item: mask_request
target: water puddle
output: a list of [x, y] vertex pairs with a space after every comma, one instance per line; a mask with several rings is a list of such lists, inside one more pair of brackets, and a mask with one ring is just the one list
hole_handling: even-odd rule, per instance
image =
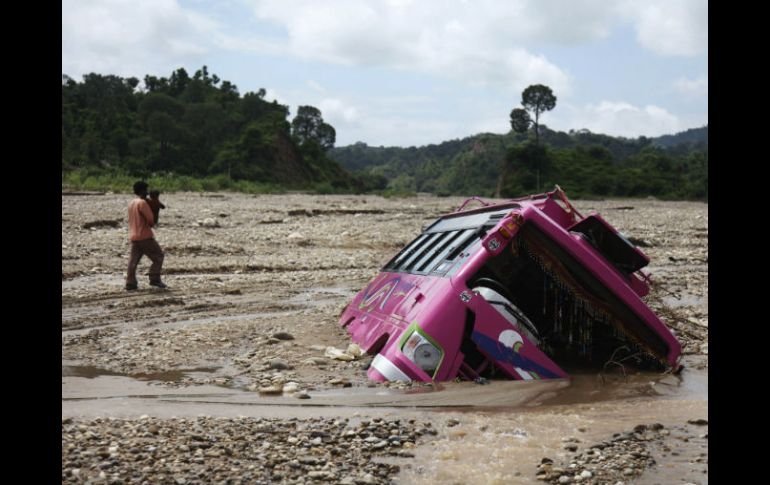
[[318, 401], [343, 403], [350, 406], [375, 406], [429, 408], [472, 411], [482, 408], [490, 412], [505, 412], [517, 408], [585, 404], [644, 398], [688, 398], [707, 399], [708, 387], [708, 377], [705, 371], [700, 371], [685, 369], [680, 376], [655, 373], [642, 373], [626, 376], [618, 375], [576, 374], [567, 379], [559, 379], [535, 381], [491, 381], [486, 386], [470, 382], [445, 382], [401, 390], [377, 387], [341, 388], [314, 392], [311, 396]]
[[108, 370], [92, 366], [66, 365], [62, 365], [62, 377], [78, 377], [92, 379], [105, 376], [120, 376], [143, 381], [177, 382], [186, 377], [192, 377], [192, 374], [199, 373], [213, 373], [219, 369], [215, 367], [203, 367], [188, 369], [176, 369], [155, 373], [142, 373], [129, 375]]
[[[398, 408], [462, 410], [470, 411], [481, 409], [491, 412], [506, 412], [516, 408], [529, 409], [545, 406], [576, 405], [638, 399], [693, 399], [708, 400], [708, 371], [685, 368], [680, 375], [643, 373], [625, 376], [621, 375], [576, 374], [567, 379], [520, 381], [494, 380], [485, 385], [468, 382], [443, 382], [403, 389], [395, 389], [380, 386], [337, 388], [310, 391], [311, 400], [298, 400], [288, 395], [272, 397], [262, 396], [239, 385], [238, 379], [231, 378], [227, 384], [209, 385], [216, 395], [226, 395], [227, 399], [207, 402], [216, 414], [217, 405], [222, 408], [230, 404], [283, 406], [290, 408], [299, 406], [365, 408], [378, 407]], [[175, 383], [196, 377], [225, 376], [231, 373], [220, 367], [202, 367], [187, 369], [177, 369], [156, 373], [127, 375], [95, 367], [62, 363], [63, 388], [68, 396], [123, 396], [127, 385], [134, 388], [157, 382]], [[83, 378], [94, 381], [86, 385], [80, 380], [76, 382], [71, 378]]]

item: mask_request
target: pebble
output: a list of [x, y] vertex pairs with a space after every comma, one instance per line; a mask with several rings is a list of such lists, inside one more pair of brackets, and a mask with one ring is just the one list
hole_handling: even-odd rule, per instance
[[[590, 445], [585, 452], [574, 455], [568, 462], [557, 467], [550, 458], [543, 458], [537, 468], [536, 479], [550, 483], [585, 483], [592, 484], [621, 482], [638, 477], [646, 468], [655, 462], [646, 448], [652, 442], [661, 442], [665, 439], [660, 433], [666, 431], [660, 423], [636, 425], [630, 432], [615, 433], [609, 440]], [[565, 449], [576, 451], [577, 447], [575, 438], [565, 438]]]
[[282, 386], [267, 386], [265, 387], [260, 387], [259, 386], [258, 391], [260, 395], [278, 395], [282, 394]]
[[[100, 419], [70, 421], [62, 426], [62, 483], [102, 483], [106, 484], [131, 483], [306, 483], [310, 480], [323, 483], [384, 484], [391, 483], [400, 466], [381, 461], [388, 455], [413, 459], [413, 454], [402, 450], [389, 439], [374, 438], [373, 442], [356, 441], [344, 436], [350, 431], [357, 432], [360, 428], [344, 419], [316, 418], [302, 419], [200, 417], [195, 418], [154, 420], [150, 423], [163, 430], [163, 439], [153, 439], [154, 445], [147, 445], [147, 420], [127, 419]], [[417, 430], [431, 428], [428, 422], [374, 418], [361, 429], [375, 429], [394, 437], [414, 435]], [[123, 438], [112, 446], [117, 456], [106, 461], [97, 454], [108, 443], [88, 439], [79, 427], [91, 431], [98, 436], [108, 436], [119, 430]], [[76, 467], [66, 464], [74, 462], [82, 464]]]
[[286, 360], [280, 358], [270, 359], [268, 366], [270, 369], [281, 370], [291, 369], [292, 368]]
[[311, 358], [305, 359], [303, 362], [306, 364], [318, 366], [329, 364], [326, 358], [317, 357], [313, 357]]
[[273, 338], [281, 340], [294, 340], [295, 337], [291, 334], [286, 332], [277, 332], [272, 335]]
[[295, 382], [289, 382], [283, 385], [283, 393], [288, 394], [294, 393], [298, 391], [299, 389], [299, 384]]
[[341, 350], [337, 348], [329, 346], [325, 351], [325, 356], [332, 359], [336, 360], [347, 361], [352, 361], [356, 359], [356, 357]]
[[358, 358], [364, 355], [364, 353], [362, 349], [356, 344], [354, 343], [350, 343], [352, 344], [349, 344], [345, 352], [345, 353], [350, 355], [354, 357], [354, 358]]

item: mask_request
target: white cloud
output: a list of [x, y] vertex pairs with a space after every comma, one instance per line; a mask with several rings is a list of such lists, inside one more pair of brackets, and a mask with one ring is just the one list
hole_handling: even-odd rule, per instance
[[239, 36], [220, 31], [210, 32], [211, 41], [215, 46], [225, 50], [252, 53], [264, 54], [280, 56], [285, 54], [285, 48], [278, 42], [254, 36]]
[[208, 51], [206, 36], [215, 31], [218, 25], [203, 16], [181, 8], [176, 0], [110, 0], [88, 1], [62, 0], [62, 72], [76, 78], [86, 73], [95, 72], [140, 77], [149, 73], [163, 73], [200, 60]]
[[304, 0], [289, 2], [281, 0], [254, 1], [254, 11], [258, 19], [280, 25], [286, 31], [285, 54], [296, 58], [348, 66], [376, 66], [420, 72], [456, 80], [474, 85], [504, 87], [518, 92], [533, 82], [547, 84], [562, 94], [569, 90], [569, 76], [543, 55], [531, 51], [526, 44], [541, 40], [554, 43], [568, 44], [600, 38], [608, 34], [606, 10], [598, 0], [565, 3], [552, 0], [544, 1], [503, 2], [487, 0], [479, 2], [436, 2], [340, 0], [331, 9], [327, 2]]
[[378, 0], [337, 0], [332, 4], [310, 0], [253, 0], [254, 12], [258, 19], [278, 25], [286, 32], [285, 54], [298, 58], [349, 66], [382, 66], [439, 75], [475, 85], [490, 85], [518, 90], [533, 82], [548, 84], [563, 95], [569, 94], [570, 76], [543, 55], [533, 50], [533, 46], [558, 45], [571, 47], [605, 38], [623, 19], [632, 22], [641, 46], [663, 55], [695, 55], [706, 51], [708, 40], [708, 6], [706, 0], [653, 0], [642, 2], [631, 0], [481, 0], [470, 2], [459, 0], [436, 2], [403, 0], [383, 2]]
[[[574, 47], [603, 40], [624, 21], [635, 28], [640, 45], [662, 55], [694, 56], [708, 51], [707, 0], [471, 0], [326, 0], [240, 0], [219, 9], [220, 4], [172, 0], [62, 0], [62, 72], [76, 78], [89, 71], [125, 76], [164, 75], [181, 66], [199, 66], [223, 51], [233, 54], [261, 54], [268, 82], [276, 84], [265, 97], [295, 108], [299, 104], [311, 104], [320, 108], [325, 119], [337, 128], [339, 138], [359, 139], [375, 144], [415, 144], [436, 143], [480, 131], [507, 132], [509, 110], [518, 103], [522, 89], [537, 82], [550, 86], [559, 98], [559, 109], [545, 119], [549, 126], [565, 129], [586, 127], [593, 131], [626, 136], [663, 134], [683, 129], [689, 115], [677, 112], [678, 117], [659, 107], [607, 101], [570, 110], [567, 104], [573, 99], [572, 76], [539, 49], [555, 46]], [[350, 67], [351, 78], [365, 79], [373, 73], [388, 81], [396, 70], [407, 72], [398, 98], [363, 86], [352, 88], [320, 71], [325, 63]], [[708, 78], [685, 71], [669, 87], [695, 97], [708, 94]], [[297, 68], [297, 79], [273, 81], [268, 75], [271, 57], [293, 67], [297, 60], [311, 61]], [[253, 69], [237, 80], [239, 85], [252, 83]], [[241, 13], [237, 22], [215, 12]], [[255, 16], [245, 20], [243, 4]], [[416, 78], [424, 89], [411, 91]], [[209, 63], [219, 75], [221, 67]], [[222, 72], [230, 80], [234, 73]]]
[[708, 95], [708, 77], [702, 76], [695, 79], [691, 79], [684, 77], [677, 79], [674, 84], [676, 90], [685, 94], [699, 96], [704, 96]]
[[346, 103], [338, 99], [327, 98], [320, 101], [317, 106], [319, 110], [320, 110], [325, 121], [335, 126], [338, 124], [348, 124], [356, 123], [359, 119], [359, 114], [357, 108]]
[[315, 105], [321, 110], [324, 120], [333, 125], [337, 131], [337, 146], [342, 146], [361, 141], [373, 146], [420, 146], [432, 143], [439, 143], [454, 138], [468, 136], [469, 125], [466, 120], [459, 122], [442, 112], [434, 103], [434, 99], [424, 96], [403, 95], [405, 96], [384, 96], [380, 98], [368, 98], [365, 103], [359, 104], [355, 101], [330, 98], [321, 100]]
[[428, 144], [437, 144], [455, 138], [468, 136], [467, 132], [459, 133], [458, 124], [451, 120], [445, 119], [417, 119], [412, 117], [394, 116], [392, 117], [373, 117], [367, 121], [365, 126], [353, 127], [343, 134], [345, 139], [341, 139], [339, 129], [337, 146], [342, 146], [359, 141], [363, 141], [372, 146], [422, 146]]
[[648, 0], [641, 2], [637, 0], [624, 0], [618, 6], [619, 13], [633, 22], [637, 34], [637, 38], [641, 45], [661, 55], [680, 56], [694, 56], [708, 51], [708, 0]]
[[270, 102], [274, 101], [274, 100], [280, 104], [287, 105], [290, 103], [284, 101], [284, 96], [283, 96], [273, 89], [269, 88], [265, 88], [265, 93], [264, 100]]
[[305, 82], [310, 88], [320, 93], [322, 93], [326, 92], [326, 89], [314, 80], [309, 80]]
[[626, 102], [601, 101], [597, 104], [590, 104], [580, 108], [572, 110], [571, 119], [568, 123], [568, 128], [579, 129], [586, 128], [593, 132], [597, 133], [634, 138], [642, 135], [647, 136], [657, 136], [674, 133], [690, 127], [684, 127], [678, 117], [655, 105], [648, 105], [644, 107], [638, 107]]

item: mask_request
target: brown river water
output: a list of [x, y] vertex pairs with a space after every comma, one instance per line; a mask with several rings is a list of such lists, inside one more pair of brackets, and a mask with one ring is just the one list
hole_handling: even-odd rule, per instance
[[[431, 387], [398, 390], [379, 387], [355, 387], [311, 392], [311, 400], [299, 400], [288, 397], [261, 397], [255, 393], [229, 387], [205, 385], [175, 388], [158, 385], [184, 377], [214, 373], [214, 368], [200, 368], [129, 377], [91, 367], [62, 363], [62, 417], [138, 417], [145, 414], [162, 418], [206, 416], [232, 417], [243, 416], [287, 418], [334, 417], [364, 418], [373, 417], [430, 419], [440, 432], [437, 437], [416, 449], [413, 464], [403, 467], [397, 483], [480, 483], [487, 484], [532, 483], [537, 465], [544, 456], [558, 461], [569, 459], [562, 440], [574, 437], [586, 444], [608, 439], [613, 433], [631, 429], [638, 424], [661, 423], [668, 428], [685, 428], [687, 420], [708, 416], [708, 371], [686, 367], [679, 376], [658, 374], [614, 375], [602, 379], [595, 374], [573, 375], [570, 379], [545, 381], [492, 381], [487, 385], [468, 383], [441, 383]], [[691, 463], [707, 449], [707, 437], [691, 435], [673, 455], [657, 456], [658, 464], [630, 483], [707, 483], [707, 469]], [[451, 418], [460, 423], [451, 427], [446, 425]]]

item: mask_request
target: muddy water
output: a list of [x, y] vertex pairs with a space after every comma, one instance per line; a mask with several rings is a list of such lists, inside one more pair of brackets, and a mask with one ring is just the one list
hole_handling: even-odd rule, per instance
[[[156, 373], [141, 374], [136, 374], [131, 377], [137, 380], [144, 381], [176, 382], [180, 380], [184, 377], [196, 373], [208, 373], [215, 372], [217, 368], [211, 368], [201, 367], [203, 368], [170, 370]], [[69, 377], [94, 378], [106, 376], [121, 376], [122, 374], [92, 366], [62, 365], [62, 377]]]
[[[679, 375], [641, 373], [629, 376], [615, 375], [599, 376], [595, 374], [575, 375], [570, 378], [536, 381], [491, 381], [486, 386], [468, 382], [444, 382], [402, 390], [376, 386], [330, 389], [311, 392], [313, 402], [296, 400], [289, 397], [261, 397], [257, 394], [229, 385], [211, 387], [197, 386], [190, 388], [196, 396], [216, 395], [217, 399], [204, 401], [212, 406], [212, 414], [229, 405], [248, 405], [261, 406], [280, 405], [288, 408], [306, 406], [340, 408], [361, 408], [376, 407], [444, 409], [473, 414], [481, 410], [490, 413], [505, 413], [515, 409], [531, 409], [540, 407], [620, 402], [645, 398], [653, 400], [677, 399], [707, 399], [707, 374], [703, 371], [686, 369]], [[130, 376], [90, 366], [70, 365], [66, 362], [62, 367], [62, 396], [65, 401], [80, 401], [109, 398], [130, 398], [134, 395], [162, 398], [170, 394], [177, 395], [179, 391], [168, 391], [157, 384], [173, 382], [198, 374], [216, 375], [218, 369], [213, 367], [178, 369], [149, 374], [137, 374]], [[110, 414], [109, 405], [101, 411]], [[294, 410], [286, 409], [290, 415]]]
[[[535, 409], [521, 409], [492, 413], [484, 410], [458, 416], [459, 425], [443, 429], [437, 440], [417, 449], [413, 467], [403, 470], [399, 483], [427, 484], [432, 483], [483, 483], [487, 484], [532, 483], [538, 465], [544, 457], [567, 463], [571, 454], [563, 449], [563, 439], [573, 437], [588, 445], [605, 440], [621, 429], [632, 429], [636, 424], [658, 422], [670, 427], [683, 424], [694, 413], [707, 414], [706, 402], [694, 400], [678, 400], [674, 403], [661, 400], [636, 400], [620, 403], [595, 403], [572, 406], [548, 406]], [[681, 483], [681, 478], [690, 477], [697, 483], [703, 483], [703, 470], [691, 469], [688, 457], [680, 455], [671, 461], [657, 455], [658, 466], [653, 479], [644, 475], [633, 483]], [[700, 446], [707, 448], [707, 440], [702, 438]], [[454, 412], [438, 419], [455, 417]], [[700, 448], [690, 452], [695, 454]]]
[[[658, 422], [670, 428], [684, 425], [688, 419], [708, 416], [708, 372], [687, 367], [679, 376], [655, 374], [617, 375], [600, 378], [595, 374], [576, 375], [564, 380], [514, 382], [494, 381], [487, 385], [468, 383], [445, 383], [405, 390], [371, 387], [344, 388], [311, 392], [311, 400], [298, 400], [288, 396], [262, 397], [255, 393], [222, 386], [196, 386], [173, 389], [158, 385], [158, 381], [172, 381], [198, 373], [215, 374], [215, 368], [180, 369], [159, 374], [130, 377], [95, 368], [64, 365], [62, 369], [62, 417], [136, 417], [145, 414], [161, 417], [191, 417], [201, 415], [228, 417], [245, 416], [287, 418], [380, 416], [431, 420], [439, 431], [438, 438], [415, 450], [415, 459], [403, 468], [397, 482], [405, 484], [465, 483], [502, 484], [532, 483], [540, 459], [567, 460], [570, 454], [563, 449], [563, 438], [574, 437], [586, 445], [610, 438], [612, 434], [639, 424]], [[707, 483], [707, 475], [692, 462], [703, 452], [707, 452], [707, 438], [693, 439], [675, 455], [654, 455], [659, 464], [633, 483], [678, 483], [684, 476], [694, 483]], [[447, 425], [451, 418], [461, 423], [451, 427]]]
[[[687, 419], [708, 415], [708, 377], [705, 372], [685, 369], [680, 377], [670, 376], [651, 379], [647, 376], [635, 376], [628, 381], [601, 384], [590, 376], [578, 376], [564, 389], [544, 393], [521, 406], [488, 408], [474, 407], [458, 412], [442, 409], [434, 416], [441, 431], [437, 440], [417, 449], [414, 465], [403, 469], [398, 483], [413, 484], [456, 483], [461, 484], [516, 484], [533, 483], [538, 465], [544, 457], [568, 464], [571, 454], [563, 449], [565, 438], [578, 438], [580, 448], [611, 438], [614, 433], [632, 429], [636, 424], [660, 423], [669, 428], [686, 426]], [[651, 449], [658, 464], [631, 483], [646, 484], [691, 483], [707, 483], [707, 465], [691, 463], [708, 450], [708, 438], [690, 438], [686, 443], [675, 440], [674, 455]], [[451, 417], [461, 422], [452, 428], [444, 425]]]

